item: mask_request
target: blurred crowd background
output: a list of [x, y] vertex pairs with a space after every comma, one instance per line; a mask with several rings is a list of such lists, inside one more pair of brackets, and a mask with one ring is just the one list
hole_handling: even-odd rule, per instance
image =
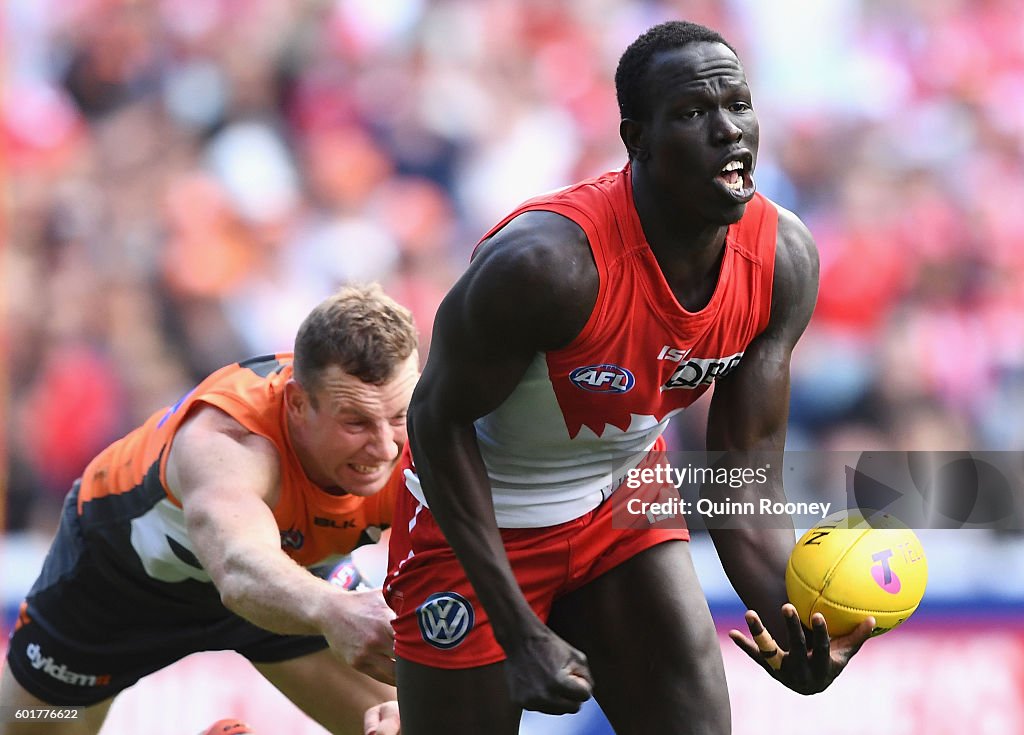
[[[1014, 0], [646, 0], [7, 0], [4, 4], [0, 167], [7, 187], [3, 251], [0, 482], [6, 493], [6, 538], [50, 539], [62, 497], [92, 455], [216, 368], [245, 356], [290, 349], [294, 330], [309, 308], [345, 281], [376, 280], [417, 315], [425, 354], [437, 305], [483, 232], [524, 198], [624, 165], [612, 77], [619, 55], [640, 32], [663, 19], [684, 18], [715, 26], [739, 51], [750, 80], [763, 135], [756, 177], [760, 191], [803, 217], [821, 251], [821, 293], [814, 319], [795, 356], [789, 446], [794, 449], [1021, 450], [1024, 445], [1024, 31], [1024, 4]], [[678, 448], [702, 447], [704, 417], [697, 407], [679, 419], [671, 442]], [[29, 584], [40, 559], [18, 566]], [[995, 552], [1006, 570], [1011, 538]], [[970, 542], [991, 568], [991, 550]]]
[[[1024, 437], [1024, 196], [1024, 4], [1010, 0], [831, 0], [827, 2], [534, 0], [7, 0], [4, 20], [5, 77], [2, 124], [9, 210], [4, 264], [7, 528], [53, 525], [59, 500], [93, 454], [213, 369], [250, 354], [289, 349], [295, 327], [310, 307], [342, 282], [375, 279], [416, 313], [426, 349], [434, 310], [481, 233], [524, 198], [624, 164], [612, 78], [618, 57], [631, 40], [655, 22], [682, 17], [714, 26], [737, 47], [748, 71], [763, 132], [757, 179], [761, 191], [804, 218], [821, 247], [821, 294], [813, 322], [795, 357], [791, 448], [1020, 449]], [[679, 446], [700, 446], [704, 418], [696, 411], [679, 423]]]

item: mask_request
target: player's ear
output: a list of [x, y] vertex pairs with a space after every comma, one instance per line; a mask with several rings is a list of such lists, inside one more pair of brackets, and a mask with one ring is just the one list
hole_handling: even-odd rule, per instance
[[621, 119], [619, 131], [621, 138], [627, 150], [630, 159], [641, 161], [647, 160], [649, 153], [645, 126], [639, 121], [628, 118]]
[[294, 418], [300, 418], [305, 412], [310, 405], [311, 399], [308, 393], [298, 381], [293, 378], [285, 382], [284, 391], [284, 403], [289, 414]]

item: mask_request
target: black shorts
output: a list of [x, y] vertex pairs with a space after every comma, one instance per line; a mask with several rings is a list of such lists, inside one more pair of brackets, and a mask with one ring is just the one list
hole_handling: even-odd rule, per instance
[[191, 580], [178, 583], [157, 582], [133, 567], [130, 558], [113, 556], [130, 530], [116, 525], [84, 534], [77, 514], [77, 485], [66, 499], [58, 534], [45, 560], [42, 572], [26, 598], [9, 642], [7, 661], [14, 678], [31, 694], [48, 703], [60, 706], [87, 706], [106, 700], [148, 675], [192, 653], [211, 650], [235, 650], [253, 663], [269, 663], [291, 659], [327, 648], [326, 640], [318, 636], [288, 636], [267, 632], [224, 608], [213, 584]]

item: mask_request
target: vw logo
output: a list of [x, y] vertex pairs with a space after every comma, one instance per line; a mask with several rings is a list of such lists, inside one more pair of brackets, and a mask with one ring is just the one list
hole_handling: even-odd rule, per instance
[[449, 591], [432, 594], [416, 610], [419, 625], [423, 639], [429, 644], [440, 649], [450, 649], [460, 644], [472, 629], [474, 622], [474, 611], [469, 601], [458, 593]]

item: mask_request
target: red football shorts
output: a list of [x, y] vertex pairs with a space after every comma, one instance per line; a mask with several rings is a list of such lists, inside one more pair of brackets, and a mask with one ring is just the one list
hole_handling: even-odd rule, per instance
[[[415, 663], [445, 669], [465, 669], [502, 661], [506, 656], [495, 638], [487, 615], [429, 509], [406, 490], [397, 499], [389, 553], [389, 572], [383, 588], [386, 600], [397, 616], [393, 623], [396, 634], [396, 655]], [[612, 498], [580, 518], [553, 527], [500, 530], [506, 551], [522, 593], [540, 619], [546, 621], [555, 599], [584, 585], [650, 547], [671, 540], [690, 540], [686, 528], [615, 529], [612, 524]]]

